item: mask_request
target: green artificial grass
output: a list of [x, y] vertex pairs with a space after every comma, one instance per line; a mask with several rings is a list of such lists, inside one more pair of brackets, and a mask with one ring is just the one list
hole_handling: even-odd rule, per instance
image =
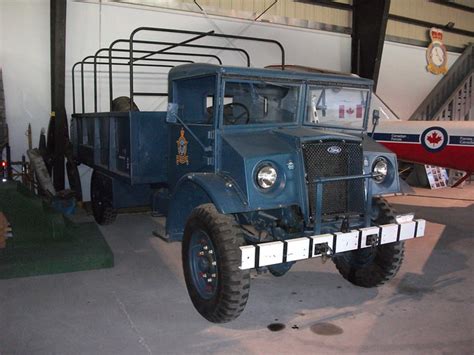
[[63, 215], [53, 210], [40, 198], [32, 194], [20, 184], [14, 183], [0, 183], [0, 209], [5, 215], [12, 227], [13, 237], [7, 239], [6, 249], [0, 249], [0, 279], [70, 272], [94, 269], [113, 267], [114, 263], [113, 253], [95, 223], [91, 222], [81, 223], [74, 223], [64, 218]]

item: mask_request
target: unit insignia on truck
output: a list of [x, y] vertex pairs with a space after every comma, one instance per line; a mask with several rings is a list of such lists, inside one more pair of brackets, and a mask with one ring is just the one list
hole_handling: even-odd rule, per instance
[[181, 129], [179, 139], [176, 141], [178, 154], [176, 156], [176, 165], [184, 164], [189, 165], [189, 159], [187, 149], [188, 151], [188, 142], [184, 135], [185, 133], [184, 129]]

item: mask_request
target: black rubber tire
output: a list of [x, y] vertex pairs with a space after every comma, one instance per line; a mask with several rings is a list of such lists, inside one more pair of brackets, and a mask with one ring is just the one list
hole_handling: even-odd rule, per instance
[[294, 262], [289, 262], [287, 263], [286, 263], [275, 265], [268, 266], [267, 268], [270, 273], [271, 274], [276, 277], [281, 277], [285, 275], [291, 268], [293, 266]]
[[122, 112], [135, 111], [139, 111], [139, 110], [137, 106], [134, 101], [132, 106], [133, 108], [131, 111], [130, 106], [130, 98], [126, 96], [122, 96], [115, 98], [112, 102], [112, 112]]
[[[337, 255], [332, 259], [341, 275], [347, 280], [355, 285], [368, 288], [379, 286], [390, 280], [396, 275], [400, 268], [404, 257], [404, 242], [398, 242], [394, 243], [386, 244], [372, 248], [366, 248], [355, 251], [351, 251]], [[386, 224], [395, 222], [395, 217], [396, 213], [386, 200], [382, 198], [375, 198], [374, 205], [375, 214], [373, 220], [377, 224]]]
[[99, 177], [97, 172], [94, 171], [91, 178], [91, 202], [93, 215], [96, 222], [100, 225], [107, 225], [111, 224], [116, 221], [117, 214], [117, 210], [113, 208], [111, 202], [104, 198], [104, 184], [103, 180]]
[[[213, 204], [203, 204], [193, 210], [187, 221], [184, 233], [182, 248], [182, 256], [184, 275], [189, 295], [196, 310], [206, 319], [214, 323], [224, 323], [234, 320], [241, 314], [245, 307], [249, 296], [250, 282], [250, 270], [240, 270], [241, 254], [239, 247], [245, 245], [244, 235], [240, 227], [232, 216], [220, 214]], [[209, 236], [216, 251], [217, 273], [217, 284], [215, 293], [209, 300], [201, 297], [193, 280], [189, 257], [189, 250], [191, 237], [196, 230], [204, 231]]]

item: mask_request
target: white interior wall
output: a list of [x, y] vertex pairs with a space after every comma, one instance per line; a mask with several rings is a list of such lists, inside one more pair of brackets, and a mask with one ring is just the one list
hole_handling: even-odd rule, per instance
[[0, 33], [2, 46], [0, 48], [0, 64], [2, 68], [7, 122], [9, 127], [9, 138], [12, 151], [12, 159], [19, 160], [22, 154], [26, 154], [27, 144], [26, 132], [28, 123], [32, 124], [32, 129], [35, 134], [33, 142], [37, 145], [41, 128], [46, 127], [49, 119], [51, 103], [50, 96], [50, 63], [49, 58], [50, 52], [49, 31], [49, 2], [38, 0], [34, 1], [22, 0], [0, 0]]
[[[200, 31], [214, 31], [249, 36], [278, 39], [285, 46], [288, 63], [317, 66], [323, 68], [346, 71], [350, 70], [350, 37], [346, 35], [274, 25], [266, 23], [237, 20], [228, 18], [208, 17], [199, 14], [165, 10], [161, 11], [118, 5], [106, 5], [101, 7], [97, 5], [71, 2], [67, 13], [74, 13], [76, 8], [87, 6], [100, 12], [100, 27], [90, 26], [88, 30], [89, 34], [95, 31], [96, 38], [100, 38], [101, 47], [106, 47], [114, 40], [118, 38], [128, 38], [132, 30], [141, 26], [177, 28]], [[244, 47], [250, 54], [253, 66], [264, 66], [270, 64], [279, 64], [280, 53], [277, 47], [271, 45], [241, 41], [234, 44]], [[166, 91], [166, 82], [162, 80], [150, 80], [150, 76], [141, 75], [136, 77], [137, 90], [144, 91]], [[68, 43], [84, 42], [83, 35], [80, 30], [85, 20], [76, 18], [67, 26], [77, 26], [74, 31], [68, 31]], [[167, 41], [188, 39], [189, 35], [161, 33], [149, 36], [145, 33], [138, 35], [137, 39], [151, 39]], [[128, 75], [116, 75], [114, 80], [115, 96], [128, 95]], [[80, 51], [73, 45], [67, 57], [67, 65], [70, 66], [85, 55], [94, 53], [97, 47], [91, 48], [88, 52]], [[246, 65], [243, 58], [230, 52], [219, 52], [225, 64], [236, 65]], [[102, 95], [99, 110], [104, 111], [108, 110], [108, 96], [107, 81], [104, 77], [101, 81]], [[156, 99], [151, 102], [144, 103], [137, 97], [137, 104], [143, 110], [156, 108], [162, 99]], [[227, 46], [232, 45], [224, 39], [213, 38], [208, 40], [204, 39], [195, 42], [201, 44], [215, 44]], [[87, 102], [87, 108], [92, 109], [92, 91], [88, 89]], [[142, 67], [134, 70], [144, 72]], [[179, 51], [186, 51], [190, 48], [186, 48]], [[87, 82], [92, 84], [92, 79]], [[166, 106], [161, 105], [161, 110]]]
[[[161, 11], [125, 6], [77, 2], [69, 0], [67, 12], [66, 95], [66, 108], [68, 113], [72, 113], [71, 68], [73, 64], [119, 37], [127, 38], [133, 29], [140, 26], [167, 27], [204, 31], [213, 30], [242, 35], [273, 38], [281, 41], [287, 51], [287, 63], [305, 65], [346, 72], [350, 70], [350, 37], [346, 35], [260, 23], [224, 18], [211, 17], [211, 21], [203, 15], [174, 11]], [[41, 127], [47, 128], [50, 111], [50, 81], [49, 2], [44, 0], [0, 0], [0, 65], [3, 69], [6, 101], [7, 121], [9, 125], [13, 159], [20, 159], [27, 147], [25, 133], [28, 123], [32, 124], [34, 146], [38, 141]], [[407, 118], [441, 77], [425, 72], [425, 49], [386, 42], [382, 61], [378, 91], [382, 97], [400, 117]], [[253, 64], [257, 66], [279, 63], [279, 50], [266, 45], [245, 45], [253, 55]], [[106, 78], [100, 78], [101, 93], [99, 110], [108, 111], [108, 94]], [[128, 95], [128, 76], [116, 75], [117, 88], [114, 96]], [[166, 89], [157, 85], [148, 75], [142, 75], [141, 85], [147, 90], [156, 91]], [[92, 78], [90, 71], [86, 76], [88, 111], [92, 108]], [[159, 105], [159, 99], [149, 102], [137, 102], [141, 109], [156, 109]], [[223, 55], [227, 59], [225, 63], [240, 65], [245, 64], [239, 56]], [[84, 196], [88, 197], [88, 169], [82, 169]], [[448, 63], [452, 64], [457, 55], [450, 54]], [[173, 39], [173, 36], [165, 35], [159, 38], [165, 40]]]
[[[377, 93], [399, 117], [401, 119], [408, 119], [443, 76], [429, 73], [426, 69], [425, 48], [385, 41], [377, 88]], [[448, 52], [448, 69], [461, 54]]]

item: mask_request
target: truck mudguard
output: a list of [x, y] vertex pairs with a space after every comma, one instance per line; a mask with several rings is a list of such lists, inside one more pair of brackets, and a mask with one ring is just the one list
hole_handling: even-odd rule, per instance
[[183, 176], [176, 185], [170, 201], [166, 227], [166, 232], [169, 236], [170, 240], [181, 240], [187, 218], [193, 209], [198, 206], [205, 203], [213, 203], [219, 212], [225, 214], [244, 212], [248, 211], [248, 204], [244, 196], [239, 190], [237, 186], [230, 178], [212, 173], [192, 173]]

